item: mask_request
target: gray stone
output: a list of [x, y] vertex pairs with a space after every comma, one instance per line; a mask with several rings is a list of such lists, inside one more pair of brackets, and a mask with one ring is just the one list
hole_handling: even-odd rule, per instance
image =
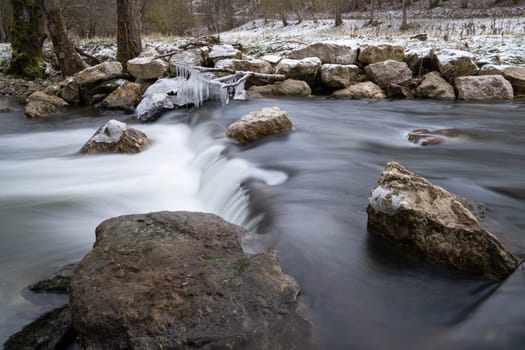
[[143, 132], [133, 128], [129, 127], [124, 123], [115, 120], [111, 120], [96, 131], [94, 135], [87, 141], [85, 145], [81, 148], [80, 153], [86, 154], [103, 153], [138, 153], [144, 150], [151, 142]]
[[250, 113], [242, 117], [237, 121], [233, 123], [227, 128], [226, 133], [227, 136], [236, 140], [243, 144], [248, 142], [253, 141], [265, 136], [290, 130], [293, 126], [291, 121], [288, 117], [287, 112], [281, 110], [277, 107], [266, 107]]
[[177, 53], [172, 56], [169, 61], [170, 69], [170, 74], [177, 74], [177, 64], [183, 64], [193, 66], [202, 66], [204, 62], [204, 56], [203, 51], [199, 48], [195, 49], [191, 49], [182, 51]]
[[127, 68], [130, 74], [137, 79], [148, 80], [153, 79], [157, 79], [163, 76], [168, 72], [169, 68], [169, 64], [161, 59], [156, 59], [152, 57], [139, 57], [132, 59], [127, 62]]
[[142, 92], [142, 85], [138, 83], [126, 82], [115, 90], [110, 94], [101, 102], [100, 107], [107, 109], [115, 109], [127, 111], [132, 111], [136, 105], [140, 100]]
[[352, 85], [344, 89], [338, 90], [334, 92], [331, 96], [335, 98], [358, 98], [379, 99], [386, 98], [386, 96], [382, 89], [376, 84], [372, 82], [368, 81], [367, 82], [363, 82]]
[[213, 45], [208, 55], [208, 60], [214, 64], [218, 61], [224, 59], [242, 59], [242, 53], [229, 44], [222, 44], [218, 45]]
[[397, 85], [404, 83], [412, 78], [412, 71], [408, 67], [407, 63], [393, 60], [388, 60], [384, 61], [370, 64], [365, 68], [365, 72], [369, 78], [371, 80], [382, 88], [386, 88], [390, 85], [398, 84]]
[[81, 86], [97, 82], [102, 81], [113, 79], [122, 75], [123, 73], [123, 68], [121, 62], [104, 62], [99, 64], [85, 69], [79, 72], [74, 75], [74, 80]]
[[322, 84], [328, 87], [339, 89], [347, 87], [356, 82], [359, 69], [356, 65], [350, 65], [328, 64], [323, 64], [321, 68], [321, 80]]
[[73, 277], [70, 290], [72, 320], [84, 349], [237, 349], [245, 347], [256, 349], [298, 349], [293, 342], [297, 333], [308, 332], [309, 324], [295, 313], [299, 288], [295, 280], [282, 272], [276, 256], [270, 253], [247, 255], [243, 253], [239, 240], [247, 231], [212, 214], [181, 212], [161, 212], [148, 214], [124, 216], [107, 220], [96, 228], [96, 242], [92, 251], [83, 259]]
[[74, 271], [78, 264], [77, 263], [73, 263], [61, 267], [58, 271], [53, 274], [46, 279], [33, 284], [28, 287], [32, 292], [43, 292], [64, 294], [68, 292], [70, 281]]
[[68, 77], [62, 84], [62, 85], [56, 95], [63, 99], [70, 104], [75, 105], [80, 104], [80, 89], [79, 85], [76, 80], [72, 77]]
[[315, 43], [305, 47], [291, 51], [287, 56], [288, 58], [295, 59], [302, 59], [310, 57], [316, 57], [320, 59], [323, 64], [342, 64], [346, 65], [355, 64], [357, 59], [357, 49], [353, 48], [349, 46], [330, 43]]
[[473, 60], [473, 56], [470, 52], [458, 50], [444, 50], [437, 53], [433, 51], [431, 52], [431, 56], [434, 63], [439, 70], [440, 74], [447, 80], [451, 81], [460, 76], [468, 76], [477, 74], [478, 69]]
[[416, 90], [417, 95], [425, 98], [441, 100], [455, 100], [456, 98], [454, 87], [441, 77], [438, 72], [431, 72], [426, 74], [420, 84]]
[[358, 58], [359, 62], [363, 64], [370, 64], [384, 61], [388, 60], [403, 61], [404, 57], [404, 49], [402, 46], [386, 44], [381, 45], [366, 45], [361, 47]]
[[265, 60], [259, 59], [246, 60], [234, 59], [223, 59], [216, 62], [215, 65], [216, 68], [224, 68], [231, 69], [237, 71], [249, 71], [257, 73], [269, 74], [273, 73], [274, 69], [270, 63]]
[[517, 268], [517, 262], [514, 258], [492, 234], [482, 227], [477, 218], [465, 207], [457, 196], [411, 172], [396, 162], [389, 162], [382, 173], [377, 185], [372, 191], [367, 209], [369, 230], [429, 259], [434, 262], [472, 273], [484, 275], [493, 278], [504, 278]]
[[514, 95], [525, 95], [525, 67], [506, 66], [500, 65], [484, 65], [479, 72], [480, 75], [502, 75], [505, 79], [509, 81], [513, 87]]
[[37, 91], [28, 96], [28, 101], [40, 101], [49, 103], [55, 106], [56, 107], [64, 107], [68, 105], [68, 104], [65, 100], [61, 98], [56, 96], [50, 95], [42, 91]]
[[287, 79], [302, 80], [307, 82], [311, 86], [315, 86], [321, 67], [321, 60], [316, 57], [311, 57], [299, 60], [288, 59], [284, 59], [280, 61], [276, 68], [276, 73], [285, 75]]
[[512, 86], [502, 75], [486, 75], [482, 76], [469, 76], [459, 77], [455, 79], [455, 84], [459, 100], [480, 101], [499, 101], [512, 100], [514, 96]]
[[57, 112], [57, 107], [52, 104], [48, 102], [40, 101], [30, 101], [25, 107], [24, 112], [27, 117], [34, 118], [48, 118], [52, 116]]

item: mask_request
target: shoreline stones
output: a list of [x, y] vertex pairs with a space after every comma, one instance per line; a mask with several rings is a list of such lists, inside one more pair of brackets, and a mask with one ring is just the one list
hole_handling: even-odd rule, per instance
[[465, 76], [456, 78], [455, 81], [456, 88], [458, 92], [458, 100], [477, 101], [507, 101], [512, 100], [514, 95], [512, 86], [502, 75], [484, 75], [480, 76]]
[[449, 266], [459, 270], [498, 279], [508, 276], [517, 266], [517, 261], [503, 246], [494, 235], [483, 228], [476, 217], [463, 204], [458, 196], [434, 185], [424, 178], [411, 172], [398, 163], [389, 161], [382, 173], [376, 187], [372, 190], [367, 209], [369, 231], [384, 237], [409, 250], [415, 252], [436, 263]]
[[138, 349], [179, 348], [233, 349], [242, 348], [265, 349], [296, 349], [294, 342], [306, 338], [311, 329], [309, 323], [296, 314], [299, 286], [293, 278], [283, 273], [274, 254], [244, 255], [238, 239], [248, 232], [211, 214], [183, 212], [160, 212], [147, 214], [122, 216], [105, 221], [97, 227], [94, 247], [81, 262], [73, 277], [70, 289], [71, 315], [81, 343], [87, 349], [107, 349], [130, 348]]
[[28, 97], [28, 103], [25, 107], [24, 112], [27, 117], [34, 118], [47, 118], [51, 116], [58, 111], [58, 108], [68, 106], [67, 102], [61, 98], [56, 96], [50, 95], [42, 91], [36, 91]]
[[363, 82], [352, 85], [344, 89], [338, 90], [334, 92], [331, 96], [335, 98], [360, 98], [377, 99], [381, 99], [386, 98], [384, 91], [376, 84], [372, 82], [368, 81], [367, 82]]
[[151, 142], [142, 131], [129, 127], [126, 124], [116, 120], [111, 120], [96, 131], [94, 135], [87, 141], [79, 152], [83, 154], [108, 153], [126, 153], [130, 154], [134, 153], [138, 153], [144, 150]]
[[273, 134], [283, 132], [292, 129], [293, 125], [286, 112], [277, 107], [266, 107], [250, 113], [242, 117], [237, 121], [233, 123], [227, 128], [226, 133], [227, 136], [236, 140], [242, 144], [259, 139], [259, 138]]
[[29, 286], [28, 289], [33, 292], [37, 293], [42, 292], [55, 293], [64, 294], [68, 293], [69, 284], [74, 271], [78, 265], [78, 263], [71, 263], [63, 266], [56, 272], [44, 280], [38, 282]]

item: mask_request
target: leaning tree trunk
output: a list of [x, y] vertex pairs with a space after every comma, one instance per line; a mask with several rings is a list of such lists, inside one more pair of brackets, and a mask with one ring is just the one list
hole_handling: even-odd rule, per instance
[[44, 27], [44, 16], [42, 0], [11, 0], [13, 16], [11, 32], [12, 57], [9, 66], [6, 71], [9, 74], [24, 76], [33, 79], [43, 77], [45, 71], [43, 59], [43, 43], [45, 38]]
[[141, 22], [140, 18], [141, 0], [117, 0], [117, 60], [122, 63], [123, 66], [126, 67], [127, 61], [139, 55], [142, 51], [141, 36]]
[[84, 69], [86, 65], [76, 51], [74, 46], [67, 34], [61, 10], [57, 0], [44, 0], [44, 10], [46, 15], [48, 31], [53, 43], [53, 48], [63, 75], [70, 76]]

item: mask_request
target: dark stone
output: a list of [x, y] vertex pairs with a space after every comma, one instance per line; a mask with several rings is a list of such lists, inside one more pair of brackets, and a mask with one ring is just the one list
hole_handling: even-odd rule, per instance
[[70, 281], [74, 271], [78, 264], [79, 263], [73, 263], [61, 267], [58, 271], [50, 276], [46, 279], [29, 286], [29, 290], [36, 292], [47, 292], [64, 294], [68, 292]]
[[11, 336], [4, 345], [4, 350], [58, 350], [67, 349], [74, 341], [76, 337], [71, 321], [71, 316], [69, 306], [65, 306], [58, 308], [43, 315], [33, 322], [26, 326], [19, 332]]

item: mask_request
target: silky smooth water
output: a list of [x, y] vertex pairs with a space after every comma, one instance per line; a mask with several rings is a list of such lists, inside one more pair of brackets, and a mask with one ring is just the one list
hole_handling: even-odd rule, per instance
[[[105, 218], [125, 213], [180, 209], [212, 211], [259, 232], [243, 242], [247, 251], [276, 250], [284, 270], [298, 280], [302, 288], [299, 311], [311, 321], [316, 349], [523, 349], [525, 345], [525, 275], [522, 266], [502, 283], [457, 272], [403, 255], [393, 245], [366, 232], [366, 209], [369, 195], [387, 161], [395, 160], [446, 189], [486, 204], [489, 210], [484, 223], [521, 261], [525, 254], [525, 104], [476, 104], [421, 101], [382, 101], [309, 99], [269, 99], [225, 105], [207, 104], [197, 112], [177, 111], [168, 113], [153, 124], [139, 125], [155, 141], [152, 147], [140, 155], [83, 157], [75, 153], [107, 116], [95, 119], [91, 113], [67, 115], [55, 121], [26, 120], [19, 114], [0, 115], [0, 214], [2, 225], [0, 240], [1, 301], [0, 318], [1, 341], [39, 312], [63, 301], [46, 298], [37, 299], [23, 288], [65, 263], [80, 259], [93, 242], [95, 225]], [[288, 111], [295, 130], [241, 146], [223, 136], [226, 126], [251, 110], [274, 105]], [[407, 142], [406, 134], [414, 128], [453, 129], [461, 136], [441, 145], [424, 147]]]

